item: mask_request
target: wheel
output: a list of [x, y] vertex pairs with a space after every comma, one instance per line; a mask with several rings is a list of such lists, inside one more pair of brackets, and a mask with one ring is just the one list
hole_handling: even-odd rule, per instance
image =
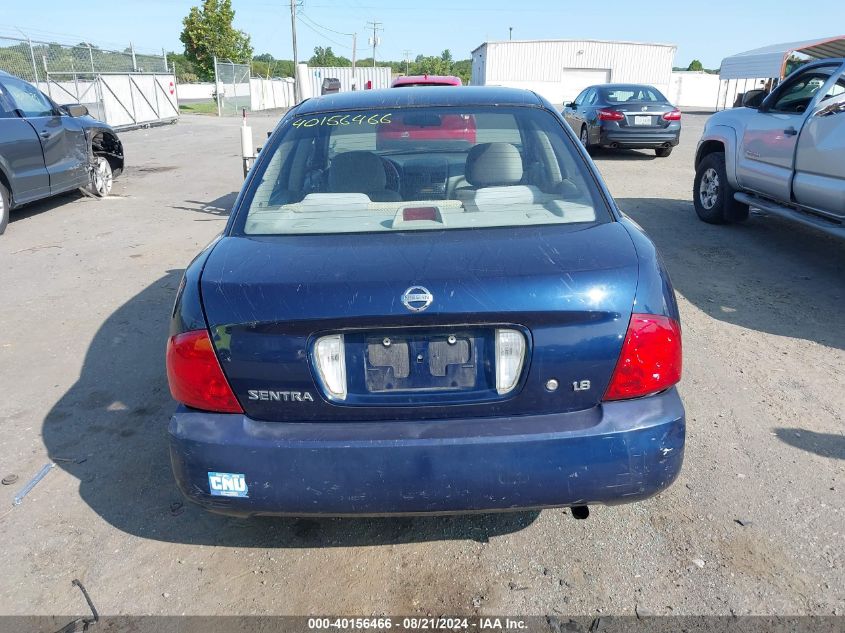
[[668, 157], [673, 152], [673, 146], [668, 146], [670, 147], [665, 147], [655, 148], [655, 153], [657, 157]]
[[98, 197], [105, 197], [110, 193], [113, 182], [113, 174], [111, 166], [107, 159], [97, 155], [94, 168], [91, 175], [91, 183], [88, 188], [91, 193]]
[[749, 211], [748, 205], [738, 202], [733, 198], [735, 191], [728, 182], [725, 164], [725, 158], [723, 153], [711, 153], [703, 158], [697, 169], [694, 181], [693, 198], [695, 209], [700, 219], [705, 222], [713, 224], [722, 224], [740, 222], [748, 218]]
[[1, 182], [0, 184], [0, 236], [4, 233], [9, 221], [10, 207], [11, 205], [9, 192]]
[[579, 139], [582, 145], [588, 150], [592, 147], [589, 142], [589, 132], [587, 126], [583, 125], [580, 132]]

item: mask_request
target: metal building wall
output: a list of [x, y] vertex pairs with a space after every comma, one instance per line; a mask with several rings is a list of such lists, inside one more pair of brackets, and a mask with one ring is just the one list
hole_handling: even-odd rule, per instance
[[566, 69], [609, 70], [611, 82], [631, 82], [652, 84], [662, 91], [669, 91], [672, 67], [676, 49], [675, 45], [586, 40], [536, 40], [524, 41], [487, 42], [473, 52], [473, 85], [499, 85], [532, 89], [558, 104], [575, 97], [578, 93], [570, 94], [578, 86], [566, 83]]
[[[308, 67], [307, 71], [310, 85], [310, 95], [303, 94], [303, 97], [310, 96], [319, 96], [321, 92], [322, 81], [327, 78], [336, 78], [340, 80], [341, 86], [341, 92], [352, 91], [352, 67]], [[355, 77], [357, 84], [356, 89], [361, 91], [365, 88], [367, 81], [372, 81], [372, 89], [390, 88], [392, 73], [391, 68], [385, 67], [358, 66], [355, 70]]]

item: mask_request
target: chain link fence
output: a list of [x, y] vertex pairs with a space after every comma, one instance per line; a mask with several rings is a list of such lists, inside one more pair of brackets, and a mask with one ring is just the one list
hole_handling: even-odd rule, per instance
[[70, 46], [61, 44], [9, 37], [0, 37], [0, 69], [33, 83], [47, 81], [50, 75], [67, 74], [90, 78], [97, 74], [138, 72], [147, 73], [169, 73], [166, 55], [137, 54], [131, 45], [122, 51], [102, 49], [92, 44]]
[[166, 54], [154, 55], [137, 53], [131, 45], [122, 51], [104, 49], [92, 44], [69, 45], [3, 36], [0, 39], [0, 69], [31, 83], [59, 104], [78, 103], [85, 105], [94, 117], [120, 127], [130, 127], [165, 120], [172, 120], [179, 115], [175, 94], [175, 78], [169, 73]]
[[219, 115], [229, 115], [240, 114], [243, 108], [251, 111], [250, 65], [235, 63], [229, 60], [219, 60], [215, 57], [214, 61], [215, 67], [215, 98], [217, 103]]

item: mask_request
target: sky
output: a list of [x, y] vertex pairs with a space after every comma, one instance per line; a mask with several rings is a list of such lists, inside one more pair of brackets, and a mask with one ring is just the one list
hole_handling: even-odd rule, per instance
[[[305, 16], [298, 22], [297, 35], [300, 61], [309, 59], [315, 46], [331, 46], [336, 54], [351, 57], [351, 37], [339, 33], [358, 33], [358, 58], [369, 56], [367, 21], [382, 22], [381, 43], [375, 54], [378, 59], [403, 60], [406, 49], [412, 59], [418, 55], [437, 55], [448, 47], [454, 59], [465, 59], [483, 41], [508, 39], [509, 27], [513, 27], [513, 39], [604, 39], [677, 44], [676, 66], [687, 66], [692, 59], [699, 59], [706, 68], [718, 68], [724, 56], [770, 44], [843, 34], [845, 30], [845, 5], [842, 0], [814, 0], [807, 11], [797, 11], [793, 0], [749, 0], [693, 2], [670, 1], [635, 3], [617, 0], [605, 0], [592, 4], [558, 0], [388, 0], [303, 0], [299, 12]], [[124, 49], [130, 41], [142, 52], [183, 49], [179, 38], [183, 18], [199, 0], [86, 0], [83, 4], [61, 0], [44, 0], [38, 3], [0, 0], [0, 34], [20, 37], [21, 31], [33, 38], [67, 43], [90, 42], [104, 48]], [[236, 27], [250, 34], [256, 54], [268, 52], [277, 58], [292, 58], [290, 0], [233, 0]]]

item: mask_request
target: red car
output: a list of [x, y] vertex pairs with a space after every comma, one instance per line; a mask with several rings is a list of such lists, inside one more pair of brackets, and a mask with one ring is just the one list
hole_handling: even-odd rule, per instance
[[[458, 143], [471, 146], [476, 144], [476, 122], [472, 115], [450, 114], [435, 116], [425, 116], [409, 112], [401, 118], [379, 126], [377, 130], [377, 149], [389, 149], [398, 143], [407, 148], [407, 141]], [[423, 75], [397, 77], [393, 82], [391, 88], [430, 86], [462, 86], [462, 80], [455, 76]]]
[[425, 75], [415, 75], [413, 76], [404, 76], [396, 78], [392, 83], [391, 87], [434, 86], [463, 86], [462, 81], [459, 77], [453, 76]]

